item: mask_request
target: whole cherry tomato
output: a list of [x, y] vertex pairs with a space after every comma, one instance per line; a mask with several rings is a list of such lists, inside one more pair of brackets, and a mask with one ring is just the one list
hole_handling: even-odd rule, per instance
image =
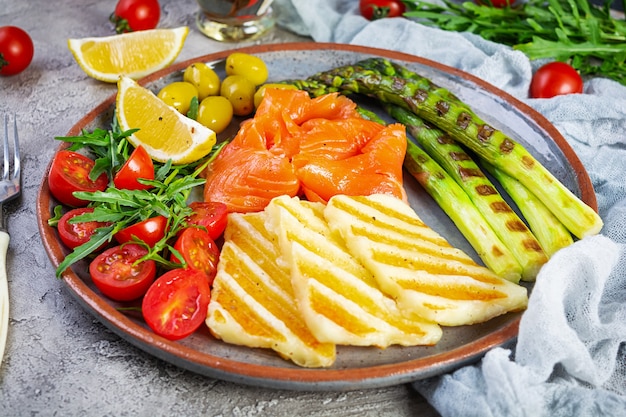
[[231, 102], [233, 109], [233, 114], [239, 116], [246, 116], [251, 114], [254, 110], [254, 96], [256, 89], [254, 84], [247, 78], [241, 75], [228, 75], [222, 82], [220, 88], [220, 95], [226, 98]]
[[0, 29], [0, 75], [6, 75], [6, 76], [18, 74], [27, 68], [31, 62], [34, 55], [34, 46], [32, 40], [26, 31], [16, 26], [2, 26]]
[[142, 312], [144, 319], [150, 328], [157, 334], [170, 340], [178, 340], [188, 336], [201, 326], [207, 315], [207, 310], [210, 300], [210, 288], [204, 273], [198, 270], [178, 268], [168, 271], [156, 280], [147, 291], [142, 302]]
[[79, 207], [86, 206], [88, 202], [77, 198], [73, 194], [73, 192], [80, 191], [92, 192], [105, 190], [108, 184], [108, 180], [106, 174], [102, 174], [94, 181], [88, 177], [95, 163], [93, 160], [81, 154], [66, 150], [62, 150], [57, 153], [53, 159], [48, 177], [48, 185], [53, 196], [60, 202], [66, 205], [74, 207]]
[[400, 17], [406, 12], [406, 5], [400, 0], [360, 0], [359, 6], [361, 15], [369, 20], [375, 20], [387, 17]]
[[98, 228], [111, 225], [107, 222], [89, 221], [71, 223], [71, 219], [80, 215], [88, 213], [92, 213], [95, 209], [88, 207], [82, 207], [73, 209], [64, 214], [60, 219], [57, 226], [58, 233], [61, 240], [68, 248], [73, 249], [89, 241], [89, 240]]
[[121, 244], [138, 240], [142, 241], [149, 246], [152, 247], [165, 236], [167, 228], [167, 217], [159, 215], [142, 221], [129, 226], [117, 232], [114, 236], [117, 242]]
[[110, 20], [114, 23], [116, 32], [120, 33], [153, 29], [157, 27], [160, 17], [160, 6], [157, 0], [119, 0], [115, 8], [114, 13], [110, 16]]
[[175, 81], [166, 85], [159, 91], [157, 95], [161, 100], [181, 113], [185, 115], [187, 114], [190, 108], [191, 102], [194, 98], [198, 99], [198, 90], [194, 84], [184, 81]]
[[[190, 227], [183, 230], [173, 248], [180, 253], [184, 259], [188, 268], [201, 271], [205, 274], [210, 286], [213, 281], [217, 272], [217, 265], [220, 253], [219, 249], [214, 241], [205, 230], [194, 227]], [[172, 254], [171, 260], [174, 262], [180, 261]]]
[[205, 228], [211, 239], [216, 240], [222, 235], [227, 223], [227, 207], [224, 203], [218, 202], [193, 202], [188, 205], [193, 211], [194, 213], [186, 219], [189, 226], [196, 225]]
[[555, 61], [547, 64], [539, 68], [535, 73], [532, 78], [529, 91], [532, 98], [550, 98], [559, 95], [577, 93], [583, 93], [583, 80], [577, 71], [570, 65], [566, 63]]
[[116, 174], [113, 181], [116, 188], [133, 190], [148, 189], [153, 187], [136, 181], [142, 179], [154, 180], [154, 166], [151, 158], [143, 146], [139, 145], [131, 154], [129, 158]]
[[156, 263], [152, 260], [147, 260], [137, 263], [137, 261], [149, 252], [144, 247], [136, 244], [127, 244], [111, 248], [100, 254], [90, 263], [89, 270], [92, 279], [97, 288], [106, 296], [117, 301], [129, 301], [137, 299], [144, 295], [153, 282], [156, 276]]
[[229, 54], [226, 60], [225, 69], [227, 75], [239, 75], [243, 76], [252, 82], [256, 86], [264, 84], [268, 77], [268, 70], [264, 61], [255, 55], [238, 52]]

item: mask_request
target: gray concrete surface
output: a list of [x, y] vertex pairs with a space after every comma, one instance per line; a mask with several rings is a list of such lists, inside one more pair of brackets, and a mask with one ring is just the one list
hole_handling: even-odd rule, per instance
[[[37, 230], [35, 209], [37, 191], [47, 165], [57, 146], [54, 137], [61, 136], [94, 106], [115, 92], [115, 86], [92, 80], [83, 73], [74, 61], [66, 45], [67, 38], [110, 35], [113, 29], [107, 20], [115, 5], [116, 0], [46, 0], [26, 1], [0, 0], [0, 25], [17, 25], [29, 32], [35, 43], [35, 57], [30, 67], [20, 75], [0, 78], [0, 113], [16, 113], [19, 120], [24, 171], [22, 199], [5, 207], [12, 239], [8, 255], [8, 270], [10, 297], [10, 323], [5, 360], [0, 369], [0, 416], [324, 416], [436, 416], [436, 412], [408, 385], [380, 389], [334, 393], [290, 392], [244, 386], [211, 379], [185, 371], [159, 360], [136, 348], [110, 332], [76, 302], [62, 282], [54, 278], [54, 270], [45, 253]], [[178, 61], [236, 46], [214, 42], [204, 37], [194, 27], [194, 13], [198, 9], [194, 0], [162, 0], [161, 27], [187, 25], [192, 29]], [[278, 42], [302, 40], [294, 35], [276, 30], [258, 42]]]

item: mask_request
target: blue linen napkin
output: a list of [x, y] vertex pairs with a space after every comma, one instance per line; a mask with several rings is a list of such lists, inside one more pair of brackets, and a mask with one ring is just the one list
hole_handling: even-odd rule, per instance
[[585, 80], [584, 94], [555, 97], [551, 99], [529, 99], [528, 92], [532, 71], [543, 62], [530, 62], [525, 55], [506, 46], [487, 41], [473, 34], [448, 32], [424, 26], [407, 19], [386, 19], [370, 22], [360, 16], [357, 0], [275, 0], [274, 7], [279, 25], [320, 42], [336, 42], [389, 49], [424, 57], [468, 72], [511, 94], [543, 114], [566, 138], [585, 166], [596, 190], [600, 214], [606, 224], [600, 235], [583, 239], [556, 254], [541, 270], [521, 322], [517, 344], [513, 351], [499, 347], [487, 353], [480, 363], [462, 368], [452, 373], [416, 382], [412, 385], [444, 416], [570, 416], [626, 416], [626, 87], [607, 79], [598, 78]]

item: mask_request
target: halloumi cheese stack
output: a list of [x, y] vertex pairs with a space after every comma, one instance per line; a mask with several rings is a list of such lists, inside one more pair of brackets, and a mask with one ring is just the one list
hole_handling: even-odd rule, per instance
[[335, 362], [336, 348], [334, 344], [319, 342], [313, 335], [299, 313], [291, 283], [291, 271], [286, 265], [276, 262], [281, 253], [276, 236], [266, 228], [266, 214], [262, 212], [247, 214], [229, 214], [227, 227], [225, 231], [225, 242], [222, 249], [216, 277], [213, 285], [206, 323], [212, 334], [228, 343], [246, 346], [273, 349], [282, 357], [289, 360], [302, 367], [329, 367]]
[[413, 209], [399, 199], [384, 195], [375, 195], [366, 197], [334, 196], [324, 210], [324, 216], [331, 229], [342, 236], [351, 254], [373, 273], [382, 290], [397, 301], [399, 309], [410, 317], [424, 318], [446, 326], [467, 325], [486, 321], [501, 314], [524, 309], [528, 301], [526, 288], [501, 278], [485, 267], [479, 265], [463, 252], [453, 247], [441, 236], [422, 222]]
[[406, 318], [398, 309], [394, 300], [384, 295], [371, 273], [349, 253], [341, 238], [330, 230], [323, 216], [324, 205], [283, 196], [274, 198], [265, 210], [268, 215], [268, 228], [277, 233], [282, 255], [278, 263], [284, 263], [291, 271], [291, 281], [301, 316], [317, 339], [322, 342], [345, 345], [386, 347], [393, 344], [406, 346], [423, 345], [432, 345], [438, 342], [442, 335], [442, 330], [438, 325], [418, 317]]

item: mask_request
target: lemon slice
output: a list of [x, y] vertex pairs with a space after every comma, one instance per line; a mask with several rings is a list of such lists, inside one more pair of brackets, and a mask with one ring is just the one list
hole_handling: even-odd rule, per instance
[[197, 161], [211, 152], [213, 146], [216, 142], [216, 135], [214, 131], [182, 114], [164, 102], [148, 89], [141, 86], [131, 78], [122, 75], [118, 82], [118, 92], [116, 100], [116, 114], [121, 130], [140, 129], [127, 138], [134, 146], [142, 145], [153, 159], [160, 162], [165, 162], [171, 158], [173, 164], [185, 164]]
[[187, 26], [170, 29], [156, 29], [132, 32], [104, 37], [94, 37], [68, 40], [68, 46], [78, 64], [89, 76], [99, 80], [114, 83], [123, 75], [137, 79], [170, 65], [177, 57], [181, 51], [189, 31]]

